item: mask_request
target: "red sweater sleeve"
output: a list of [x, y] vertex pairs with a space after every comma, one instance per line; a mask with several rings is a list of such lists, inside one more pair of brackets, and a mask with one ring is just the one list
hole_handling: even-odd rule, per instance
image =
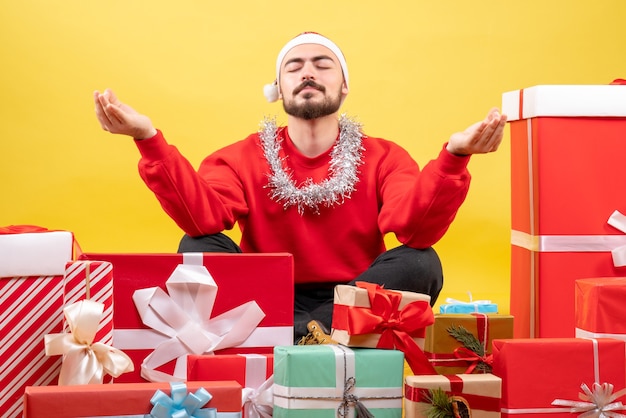
[[139, 162], [139, 172], [146, 185], [153, 191], [166, 213], [171, 217], [182, 230], [191, 236], [197, 236], [216, 233], [232, 228], [238, 217], [247, 212], [241, 185], [231, 167], [225, 163], [216, 163], [210, 177], [201, 175], [179, 151], [176, 147], [167, 143], [160, 130], [154, 137], [135, 142], [142, 156]]
[[415, 161], [407, 162], [411, 157], [402, 149], [393, 150], [395, 155], [387, 159], [381, 170], [381, 199], [383, 203], [379, 217], [380, 229], [385, 233], [393, 232], [401, 243], [414, 248], [427, 248], [439, 241], [448, 229], [465, 199], [468, 191], [471, 177], [467, 169], [470, 156], [456, 156], [448, 152], [444, 146], [438, 157], [426, 164], [421, 172]]

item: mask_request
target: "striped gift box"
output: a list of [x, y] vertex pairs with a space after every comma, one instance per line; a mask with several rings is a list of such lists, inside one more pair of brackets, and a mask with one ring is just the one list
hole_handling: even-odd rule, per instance
[[[71, 261], [66, 264], [63, 293], [63, 306], [68, 306], [81, 300], [87, 299], [104, 304], [104, 313], [94, 340], [109, 345], [113, 345], [113, 286], [112, 263], [104, 261], [93, 261], [85, 260], [83, 261]], [[64, 332], [70, 332], [66, 324], [64, 324]]]
[[63, 281], [66, 262], [72, 259], [74, 249], [79, 247], [70, 231], [54, 231], [41, 227], [29, 225], [14, 225], [0, 228], [0, 416], [4, 418], [22, 417], [22, 398], [25, 386], [57, 384], [62, 358], [45, 356], [44, 343], [44, 335], [61, 332], [63, 328]]
[[0, 416], [8, 418], [20, 417], [22, 413], [22, 399], [25, 386], [38, 386], [56, 384], [62, 361], [61, 357], [47, 357], [44, 353], [44, 335], [61, 332], [63, 325], [62, 299], [63, 289], [63, 276], [33, 276], [0, 278]]
[[[100, 324], [95, 340], [112, 346], [113, 320], [112, 266], [110, 262], [96, 261], [68, 261], [66, 265], [65, 276], [31, 276], [0, 278], [0, 416], [4, 418], [20, 417], [22, 413], [22, 399], [25, 386], [43, 386], [57, 384], [62, 360], [61, 356], [46, 357], [44, 345], [44, 335], [69, 331], [64, 319], [63, 308], [80, 300], [88, 299], [105, 304], [105, 315]], [[107, 381], [112, 380], [107, 376]]]

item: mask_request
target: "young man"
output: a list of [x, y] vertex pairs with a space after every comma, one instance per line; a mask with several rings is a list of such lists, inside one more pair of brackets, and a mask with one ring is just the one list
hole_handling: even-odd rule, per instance
[[[303, 33], [288, 42], [278, 54], [275, 83], [265, 86], [264, 92], [269, 102], [282, 99], [287, 118], [287, 126], [277, 126], [273, 120], [264, 120], [259, 132], [215, 152], [204, 160], [197, 171], [146, 117], [120, 101], [111, 90], [94, 93], [97, 117], [104, 130], [133, 137], [141, 154], [140, 175], [159, 200], [163, 208], [185, 233], [178, 252], [287, 252], [293, 254], [295, 265], [295, 341], [312, 331], [331, 327], [333, 286], [364, 281], [378, 283], [389, 289], [410, 291], [429, 294], [433, 305], [444, 283], [440, 260], [432, 247], [446, 232], [466, 196], [470, 181], [467, 165], [472, 154], [494, 152], [502, 140], [506, 118], [493, 108], [485, 119], [450, 137], [437, 157], [421, 169], [406, 151], [391, 141], [365, 136], [359, 124], [345, 116], [339, 116], [339, 109], [349, 90], [348, 68], [343, 53], [331, 40], [316, 33]], [[240, 247], [221, 232], [231, 229], [237, 222], [242, 232]], [[383, 238], [386, 233], [394, 233], [402, 245], [387, 251]]]

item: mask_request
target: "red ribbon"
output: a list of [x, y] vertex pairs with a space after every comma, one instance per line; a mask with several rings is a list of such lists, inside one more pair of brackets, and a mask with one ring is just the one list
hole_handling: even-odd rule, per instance
[[476, 317], [477, 329], [477, 338], [481, 344], [482, 344], [486, 352], [486, 342], [488, 341], [489, 319], [486, 313], [473, 313], [470, 315]]
[[[0, 227], [0, 235], [18, 234], [27, 233], [59, 232], [61, 230], [51, 230], [47, 228], [39, 226], [33, 225], [11, 225], [3, 227]], [[81, 248], [77, 241], [73, 238], [73, 259], [77, 259], [79, 255], [83, 253]]]
[[614, 80], [609, 84], [612, 85], [626, 85], [626, 79], [623, 79], [619, 78]]
[[485, 355], [481, 356], [474, 352], [463, 347], [455, 349], [454, 353], [457, 358], [472, 362], [464, 373], [468, 374], [473, 372], [473, 371], [480, 362], [484, 363], [490, 366], [493, 364], [493, 355], [487, 355], [487, 348], [489, 325], [489, 319], [487, 315], [483, 313], [472, 313], [472, 315], [476, 317], [477, 325], [477, 338], [483, 347]]
[[464, 373], [467, 374], [471, 374], [477, 366], [481, 362], [486, 364], [490, 366], [493, 364], [493, 356], [492, 354], [481, 356], [471, 350], [464, 347], [459, 347], [454, 350], [454, 354], [459, 360], [463, 360], [471, 363], [470, 364]]
[[[463, 381], [458, 375], [446, 375], [444, 376], [450, 380], [451, 391], [444, 391], [449, 396], [462, 396], [468, 403], [472, 410], [491, 411], [500, 411], [500, 398], [497, 398], [483, 395], [463, 394]], [[417, 387], [413, 387], [405, 384], [405, 399], [415, 402], [423, 402], [428, 403], [429, 389]]]
[[33, 225], [9, 225], [11, 226], [0, 227], [0, 234], [18, 234], [25, 233], [46, 232], [50, 231], [46, 228], [42, 227]]
[[[436, 363], [445, 362], [445, 365], [450, 367], [455, 366], [460, 366], [460, 361], [467, 362], [471, 362], [464, 373], [471, 374], [474, 370], [481, 362], [486, 364], [492, 367], [493, 361], [493, 354], [486, 355], [487, 349], [489, 322], [489, 319], [487, 315], [483, 313], [472, 313], [471, 315], [476, 316], [477, 326], [477, 338], [483, 347], [484, 349], [485, 355], [481, 356], [477, 353], [465, 347], [459, 347], [454, 350], [452, 355], [444, 354], [430, 354], [429, 357], [431, 363]], [[452, 362], [447, 360], [456, 358], [459, 362]]]
[[401, 293], [384, 289], [380, 285], [366, 282], [357, 282], [356, 286], [367, 290], [371, 308], [352, 307], [344, 305], [335, 305], [334, 310], [332, 328], [346, 330], [350, 335], [381, 334], [376, 348], [389, 349], [397, 349], [403, 352], [412, 372], [417, 375], [437, 374], [420, 347], [413, 339], [425, 336], [425, 328], [434, 323], [434, 316], [429, 303], [425, 301], [415, 301], [408, 304], [399, 310], [402, 297]]
[[457, 358], [454, 353], [436, 353], [425, 351], [425, 354], [431, 363], [447, 367], [463, 367], [467, 366], [467, 361]]

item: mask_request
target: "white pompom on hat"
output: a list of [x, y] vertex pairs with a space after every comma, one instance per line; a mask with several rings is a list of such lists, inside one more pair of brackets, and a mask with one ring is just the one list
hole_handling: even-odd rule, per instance
[[347, 66], [345, 58], [338, 46], [331, 40], [315, 32], [304, 32], [289, 41], [279, 52], [276, 62], [276, 78], [273, 83], [267, 84], [264, 87], [263, 91], [268, 102], [274, 102], [278, 100], [279, 96], [279, 89], [278, 87], [280, 75], [280, 68], [285, 55], [292, 49], [297, 46], [304, 44], [316, 44], [321, 45], [327, 48], [336, 56], [340, 63], [346, 84], [347, 87], [349, 79]]

